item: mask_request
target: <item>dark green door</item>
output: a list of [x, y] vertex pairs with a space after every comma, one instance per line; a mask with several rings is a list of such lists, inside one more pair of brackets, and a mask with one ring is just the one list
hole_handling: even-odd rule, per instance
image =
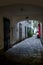
[[25, 39], [26, 37], [26, 25], [25, 27]]
[[23, 24], [19, 23], [19, 40], [22, 40], [22, 25]]
[[6, 18], [3, 18], [4, 28], [4, 50], [8, 50], [10, 43], [10, 20]]

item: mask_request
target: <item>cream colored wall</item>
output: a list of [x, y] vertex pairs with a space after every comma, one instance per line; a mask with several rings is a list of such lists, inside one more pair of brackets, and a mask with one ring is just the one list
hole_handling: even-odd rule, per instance
[[[12, 7], [9, 6], [9, 7], [6, 6], [6, 7], [2, 7], [2, 8], [0, 8], [0, 49], [4, 48], [4, 36], [3, 35], [4, 35], [4, 32], [3, 32], [3, 17], [6, 17], [10, 19], [10, 44], [13, 44], [16, 39], [15, 39], [15, 37], [13, 36], [13, 34], [12, 34], [13, 32], [12, 32], [12, 29], [14, 29], [14, 28], [17, 22], [21, 21], [21, 20], [25, 20], [28, 15], [29, 19], [41, 20], [40, 21], [43, 21], [43, 9], [40, 8], [39, 9], [36, 7], [36, 8], [33, 7], [33, 8], [32, 7], [31, 8], [29, 7], [27, 8], [27, 6], [26, 7], [24, 6], [25, 9], [24, 11], [20, 11], [20, 9], [21, 7], [18, 6], [15, 7], [15, 6], [12, 6]], [[31, 11], [31, 10], [33, 10]], [[22, 7], [23, 7], [23, 6]], [[39, 11], [40, 10], [40, 11]], [[39, 11], [39, 12], [38, 12]]]
[[41, 35], [41, 41], [43, 45], [43, 21], [41, 24], [41, 32], [42, 30]]

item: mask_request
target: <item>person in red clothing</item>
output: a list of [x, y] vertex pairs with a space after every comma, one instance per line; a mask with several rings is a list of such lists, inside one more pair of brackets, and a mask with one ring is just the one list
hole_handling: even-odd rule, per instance
[[38, 25], [38, 32], [37, 37], [40, 38], [40, 22]]

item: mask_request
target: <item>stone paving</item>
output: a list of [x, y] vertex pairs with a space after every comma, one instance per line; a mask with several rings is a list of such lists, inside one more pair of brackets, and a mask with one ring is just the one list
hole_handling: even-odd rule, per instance
[[15, 55], [19, 55], [30, 56], [34, 57], [39, 56], [40, 56], [42, 51], [43, 51], [43, 47], [39, 38], [38, 40], [37, 37], [33, 36], [33, 37], [27, 39], [15, 45], [10, 49], [8, 51], [6, 51]]
[[[22, 42], [20, 42], [12, 47], [11, 49], [8, 50], [8, 51], [6, 52], [6, 57], [7, 57], [7, 59], [9, 59], [11, 61], [10, 63], [12, 62], [13, 64], [15, 64], [15, 62], [18, 64], [19, 63], [21, 65], [21, 64], [25, 65], [26, 64], [26, 65], [29, 64], [29, 65], [43, 65], [43, 47], [42, 45], [40, 39], [38, 39], [36, 36], [33, 36], [34, 37], [28, 38], [22, 41]], [[14, 63], [13, 62], [14, 62]]]

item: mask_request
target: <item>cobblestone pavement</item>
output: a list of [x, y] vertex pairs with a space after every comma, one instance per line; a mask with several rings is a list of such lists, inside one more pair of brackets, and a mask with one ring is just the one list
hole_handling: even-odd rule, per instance
[[[14, 65], [16, 62], [17, 64], [19, 63], [20, 65], [25, 65], [26, 64], [26, 65], [43, 65], [43, 47], [42, 45], [40, 39], [37, 38], [36, 36], [33, 36], [34, 37], [28, 38], [22, 41], [22, 42], [20, 42], [12, 47], [13, 47], [6, 52], [6, 57], [7, 57], [7, 59], [10, 59], [11, 60], [10, 65], [11, 65], [11, 62], [12, 62]], [[13, 62], [12, 62], [13, 61]], [[14, 62], [14, 63], [13, 62]]]
[[43, 47], [39, 38], [38, 40], [36, 36], [34, 36], [32, 37], [27, 39], [15, 45], [10, 49], [6, 52], [10, 52], [14, 54], [15, 55], [20, 55], [29, 56], [27, 55], [31, 56], [35, 56], [42, 55], [39, 53], [43, 51]]

